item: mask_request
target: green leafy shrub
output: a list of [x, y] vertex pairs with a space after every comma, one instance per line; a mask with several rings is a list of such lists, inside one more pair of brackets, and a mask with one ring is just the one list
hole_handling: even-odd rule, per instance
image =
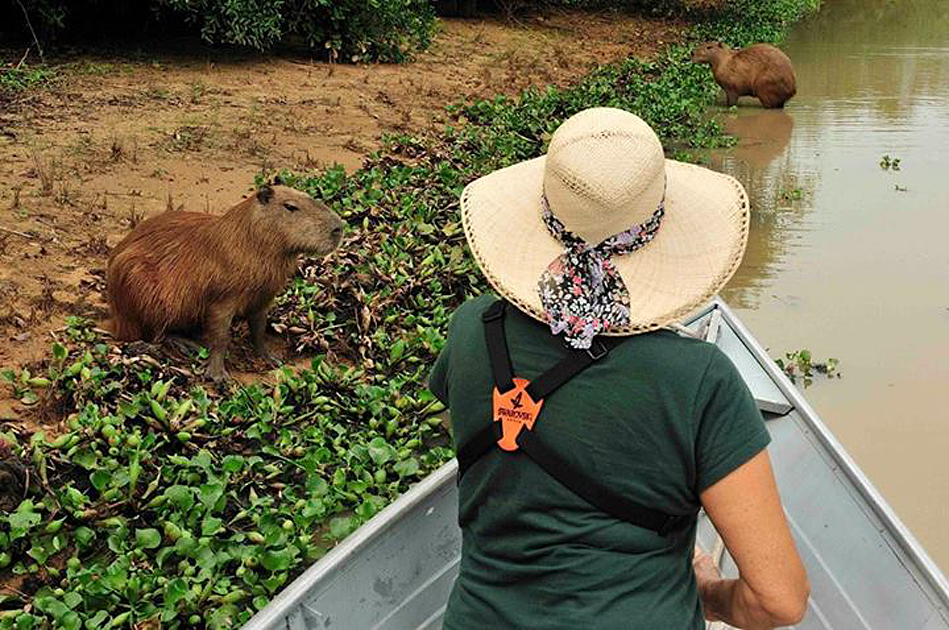
[[411, 51], [429, 46], [433, 30], [434, 12], [428, 0], [290, 0], [156, 0], [159, 6], [168, 7], [200, 27], [202, 37], [209, 41], [247, 45], [262, 49], [270, 47], [288, 36], [300, 36], [312, 49], [327, 49], [331, 58], [352, 61], [371, 59], [402, 61]]
[[[413, 52], [430, 44], [434, 26], [434, 13], [430, 0], [251, 0], [154, 0], [132, 3], [115, 0], [22, 0], [32, 24], [44, 38], [67, 35], [73, 30], [77, 33], [95, 33], [107, 29], [124, 33], [142, 31], [156, 20], [162, 27], [185, 27], [199, 33], [208, 42], [242, 45], [266, 50], [280, 43], [304, 42], [311, 49], [326, 53], [331, 59], [345, 61], [373, 60], [402, 61]], [[24, 24], [25, 19], [18, 6], [12, 4], [0, 13], [8, 27]]]

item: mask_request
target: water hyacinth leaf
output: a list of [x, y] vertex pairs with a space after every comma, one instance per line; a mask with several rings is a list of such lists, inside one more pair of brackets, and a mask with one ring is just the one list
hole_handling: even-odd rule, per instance
[[[42, 519], [40, 514], [30, 511], [17, 511], [7, 516], [6, 519], [10, 526], [12, 535], [13, 532], [21, 532], [21, 535], [31, 528], [39, 524]], [[11, 535], [11, 539], [18, 537]]]
[[101, 493], [107, 488], [108, 488], [112, 480], [112, 473], [103, 469], [97, 469], [90, 474], [90, 480], [94, 488]]
[[107, 568], [101, 578], [101, 582], [109, 588], [115, 591], [119, 591], [125, 587], [127, 580], [127, 568], [124, 562], [117, 560]]
[[368, 452], [373, 461], [378, 465], [384, 464], [395, 456], [396, 451], [391, 445], [387, 443], [383, 437], [377, 436], [371, 440], [368, 446]]
[[244, 458], [236, 455], [229, 455], [224, 457], [221, 465], [223, 470], [227, 473], [233, 474], [241, 470], [244, 464]]
[[63, 596], [63, 600], [67, 607], [71, 609], [75, 609], [82, 601], [82, 595], [74, 591], [69, 591]]
[[164, 595], [164, 601], [166, 606], [170, 607], [174, 607], [176, 603], [184, 597], [190, 592], [187, 584], [183, 578], [174, 578], [166, 584]]
[[108, 618], [108, 614], [105, 610], [100, 610], [94, 615], [86, 620], [85, 626], [87, 630], [91, 630], [103, 627], [102, 625], [104, 621]]
[[356, 519], [346, 516], [348, 517], [337, 517], [330, 520], [329, 531], [331, 537], [338, 540], [344, 538], [352, 532], [356, 527]]
[[29, 613], [24, 613], [17, 616], [15, 622], [16, 626], [16, 630], [33, 630], [41, 620], [41, 618]]
[[135, 534], [136, 546], [145, 549], [154, 549], [159, 547], [161, 543], [161, 536], [158, 530], [153, 528], [145, 528], [143, 529], [136, 529]]
[[416, 475], [420, 468], [418, 460], [411, 456], [410, 458], [397, 462], [393, 467], [396, 473], [401, 477], [406, 477]]
[[79, 630], [82, 625], [82, 621], [78, 613], [69, 610], [59, 621], [60, 625], [63, 630]]
[[194, 495], [191, 487], [180, 485], [174, 485], [167, 488], [164, 493], [170, 502], [181, 511], [186, 512], [190, 510], [194, 504]]
[[399, 339], [392, 346], [389, 356], [389, 360], [390, 364], [394, 364], [398, 362], [402, 357], [404, 353], [406, 344], [403, 340]]
[[202, 469], [206, 469], [210, 468], [213, 462], [211, 455], [207, 450], [202, 450], [190, 460], [193, 465]]
[[185, 534], [175, 542], [174, 550], [181, 555], [188, 555], [197, 547], [198, 543], [190, 533], [191, 532], [185, 532]]
[[218, 562], [217, 557], [213, 550], [208, 546], [204, 546], [199, 549], [195, 559], [197, 564], [200, 568], [209, 572], [214, 569]]
[[73, 532], [73, 537], [80, 547], [88, 546], [90, 542], [97, 536], [93, 530], [82, 525]]
[[201, 532], [203, 536], [211, 536], [223, 530], [223, 522], [220, 518], [208, 516], [202, 521]]
[[223, 495], [226, 487], [222, 484], [216, 483], [204, 484], [200, 486], [198, 494], [200, 500], [208, 510], [213, 509], [215, 505]]
[[281, 548], [283, 549], [268, 550], [261, 554], [260, 561], [262, 566], [269, 571], [274, 572], [286, 570], [290, 566], [293, 556], [288, 548]]
[[36, 609], [51, 616], [57, 621], [61, 620], [63, 616], [70, 612], [68, 607], [61, 601], [55, 597], [49, 596], [41, 596], [34, 598], [33, 602]]
[[234, 624], [239, 609], [233, 604], [227, 604], [215, 610], [212, 614], [208, 623], [208, 627], [212, 630], [220, 630], [237, 627]]
[[311, 474], [307, 479], [306, 488], [312, 497], [322, 497], [328, 492], [329, 486], [325, 480], [319, 475]]
[[27, 551], [27, 555], [34, 559], [38, 563], [42, 566], [46, 561], [53, 552], [44, 545], [40, 544], [35, 544]]
[[93, 447], [85, 446], [74, 453], [71, 460], [78, 465], [88, 470], [92, 470], [96, 468], [98, 464], [98, 456], [92, 448]]

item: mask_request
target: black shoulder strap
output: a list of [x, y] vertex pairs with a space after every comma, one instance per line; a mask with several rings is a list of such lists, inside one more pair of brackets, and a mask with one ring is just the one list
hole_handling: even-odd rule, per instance
[[509, 357], [504, 328], [504, 319], [507, 302], [503, 300], [497, 300], [481, 315], [484, 326], [487, 349], [495, 385], [500, 393], [506, 392], [514, 387], [512, 365]]
[[534, 431], [522, 430], [516, 440], [518, 445], [539, 467], [556, 480], [595, 507], [608, 514], [632, 524], [666, 535], [690, 523], [694, 514], [672, 515], [634, 503], [621, 494], [613, 491], [571, 464], [548, 447], [537, 435]]
[[[690, 522], [694, 515], [673, 516], [638, 505], [614, 493], [560, 457], [541, 441], [533, 431], [522, 430], [517, 439], [518, 445], [536, 464], [566, 487], [595, 507], [618, 518], [664, 535]], [[608, 354], [610, 350], [623, 341], [623, 337], [595, 338], [592, 348], [586, 351], [572, 350], [560, 361], [533, 381], [527, 388], [527, 392], [535, 402], [544, 399], [583, 370]], [[497, 300], [482, 315], [485, 328], [485, 337], [494, 380], [499, 392], [503, 393], [514, 387], [513, 372], [504, 331], [505, 300]], [[458, 446], [459, 481], [474, 462], [493, 448], [501, 436], [500, 423], [492, 421], [466, 442]]]

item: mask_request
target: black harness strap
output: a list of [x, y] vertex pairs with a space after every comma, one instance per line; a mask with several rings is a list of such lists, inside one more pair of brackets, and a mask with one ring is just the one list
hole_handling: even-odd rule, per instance
[[507, 303], [503, 300], [496, 300], [482, 315], [482, 320], [484, 324], [488, 355], [492, 368], [492, 372], [496, 387], [501, 394], [514, 388], [512, 367], [508, 352], [504, 329], [504, 316]]
[[665, 535], [691, 522], [692, 515], [670, 515], [635, 503], [618, 493], [613, 492], [555, 453], [532, 431], [522, 430], [517, 439], [518, 446], [543, 470], [567, 488], [603, 512], [630, 523]]
[[[664, 535], [692, 522], [695, 514], [671, 515], [639, 505], [613, 492], [561, 457], [551, 449], [531, 430], [521, 430], [517, 438], [517, 445], [532, 460], [553, 478], [595, 507], [620, 519]], [[562, 385], [604, 356], [623, 341], [623, 337], [594, 338], [594, 344], [589, 351], [571, 350], [564, 358], [532, 382], [526, 389], [532, 400], [539, 401], [546, 398]], [[498, 299], [482, 315], [488, 352], [495, 384], [499, 392], [503, 393], [513, 388], [513, 370], [508, 352], [503, 321], [507, 302]], [[458, 448], [459, 481], [474, 462], [493, 448], [501, 437], [501, 423], [492, 421]]]

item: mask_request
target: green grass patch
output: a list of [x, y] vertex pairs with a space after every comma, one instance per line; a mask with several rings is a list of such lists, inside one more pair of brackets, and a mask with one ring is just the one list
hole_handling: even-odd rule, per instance
[[44, 66], [37, 66], [33, 67], [25, 65], [19, 68], [12, 67], [0, 68], [0, 94], [13, 95], [49, 85], [57, 79], [58, 73], [54, 69]]
[[[553, 130], [569, 115], [589, 106], [620, 106], [644, 117], [673, 151], [720, 146], [729, 141], [704, 111], [717, 91], [706, 68], [687, 63], [687, 48], [677, 45], [653, 61], [630, 60], [598, 69], [574, 87], [527, 91], [515, 99], [501, 97], [449, 107], [450, 124], [429, 136], [393, 137], [354, 174], [335, 168], [308, 174], [281, 173], [286, 182], [324, 199], [345, 217], [352, 231], [339, 252], [325, 261], [308, 260], [272, 313], [271, 322], [297, 352], [314, 357], [309, 369], [277, 371], [275, 382], [215, 391], [191, 375], [200, 365], [171, 361], [136, 344], [105, 344], [86, 321], [72, 318], [48, 358], [26, 370], [1, 372], [19, 398], [66, 422], [59, 435], [0, 432], [0, 580], [16, 582], [16, 590], [0, 596], [0, 628], [108, 628], [156, 619], [165, 627], [238, 627], [308, 565], [406, 489], [452, 456], [449, 439], [436, 416], [443, 408], [425, 388], [426, 375], [444, 341], [449, 315], [464, 299], [487, 289], [464, 243], [457, 201], [464, 184], [494, 169], [541, 154]], [[813, 0], [728, 3], [736, 10], [718, 22], [733, 45], [766, 38], [813, 4]], [[761, 12], [741, 13], [741, 6], [779, 6], [764, 23]], [[705, 24], [702, 38], [716, 31]]]

